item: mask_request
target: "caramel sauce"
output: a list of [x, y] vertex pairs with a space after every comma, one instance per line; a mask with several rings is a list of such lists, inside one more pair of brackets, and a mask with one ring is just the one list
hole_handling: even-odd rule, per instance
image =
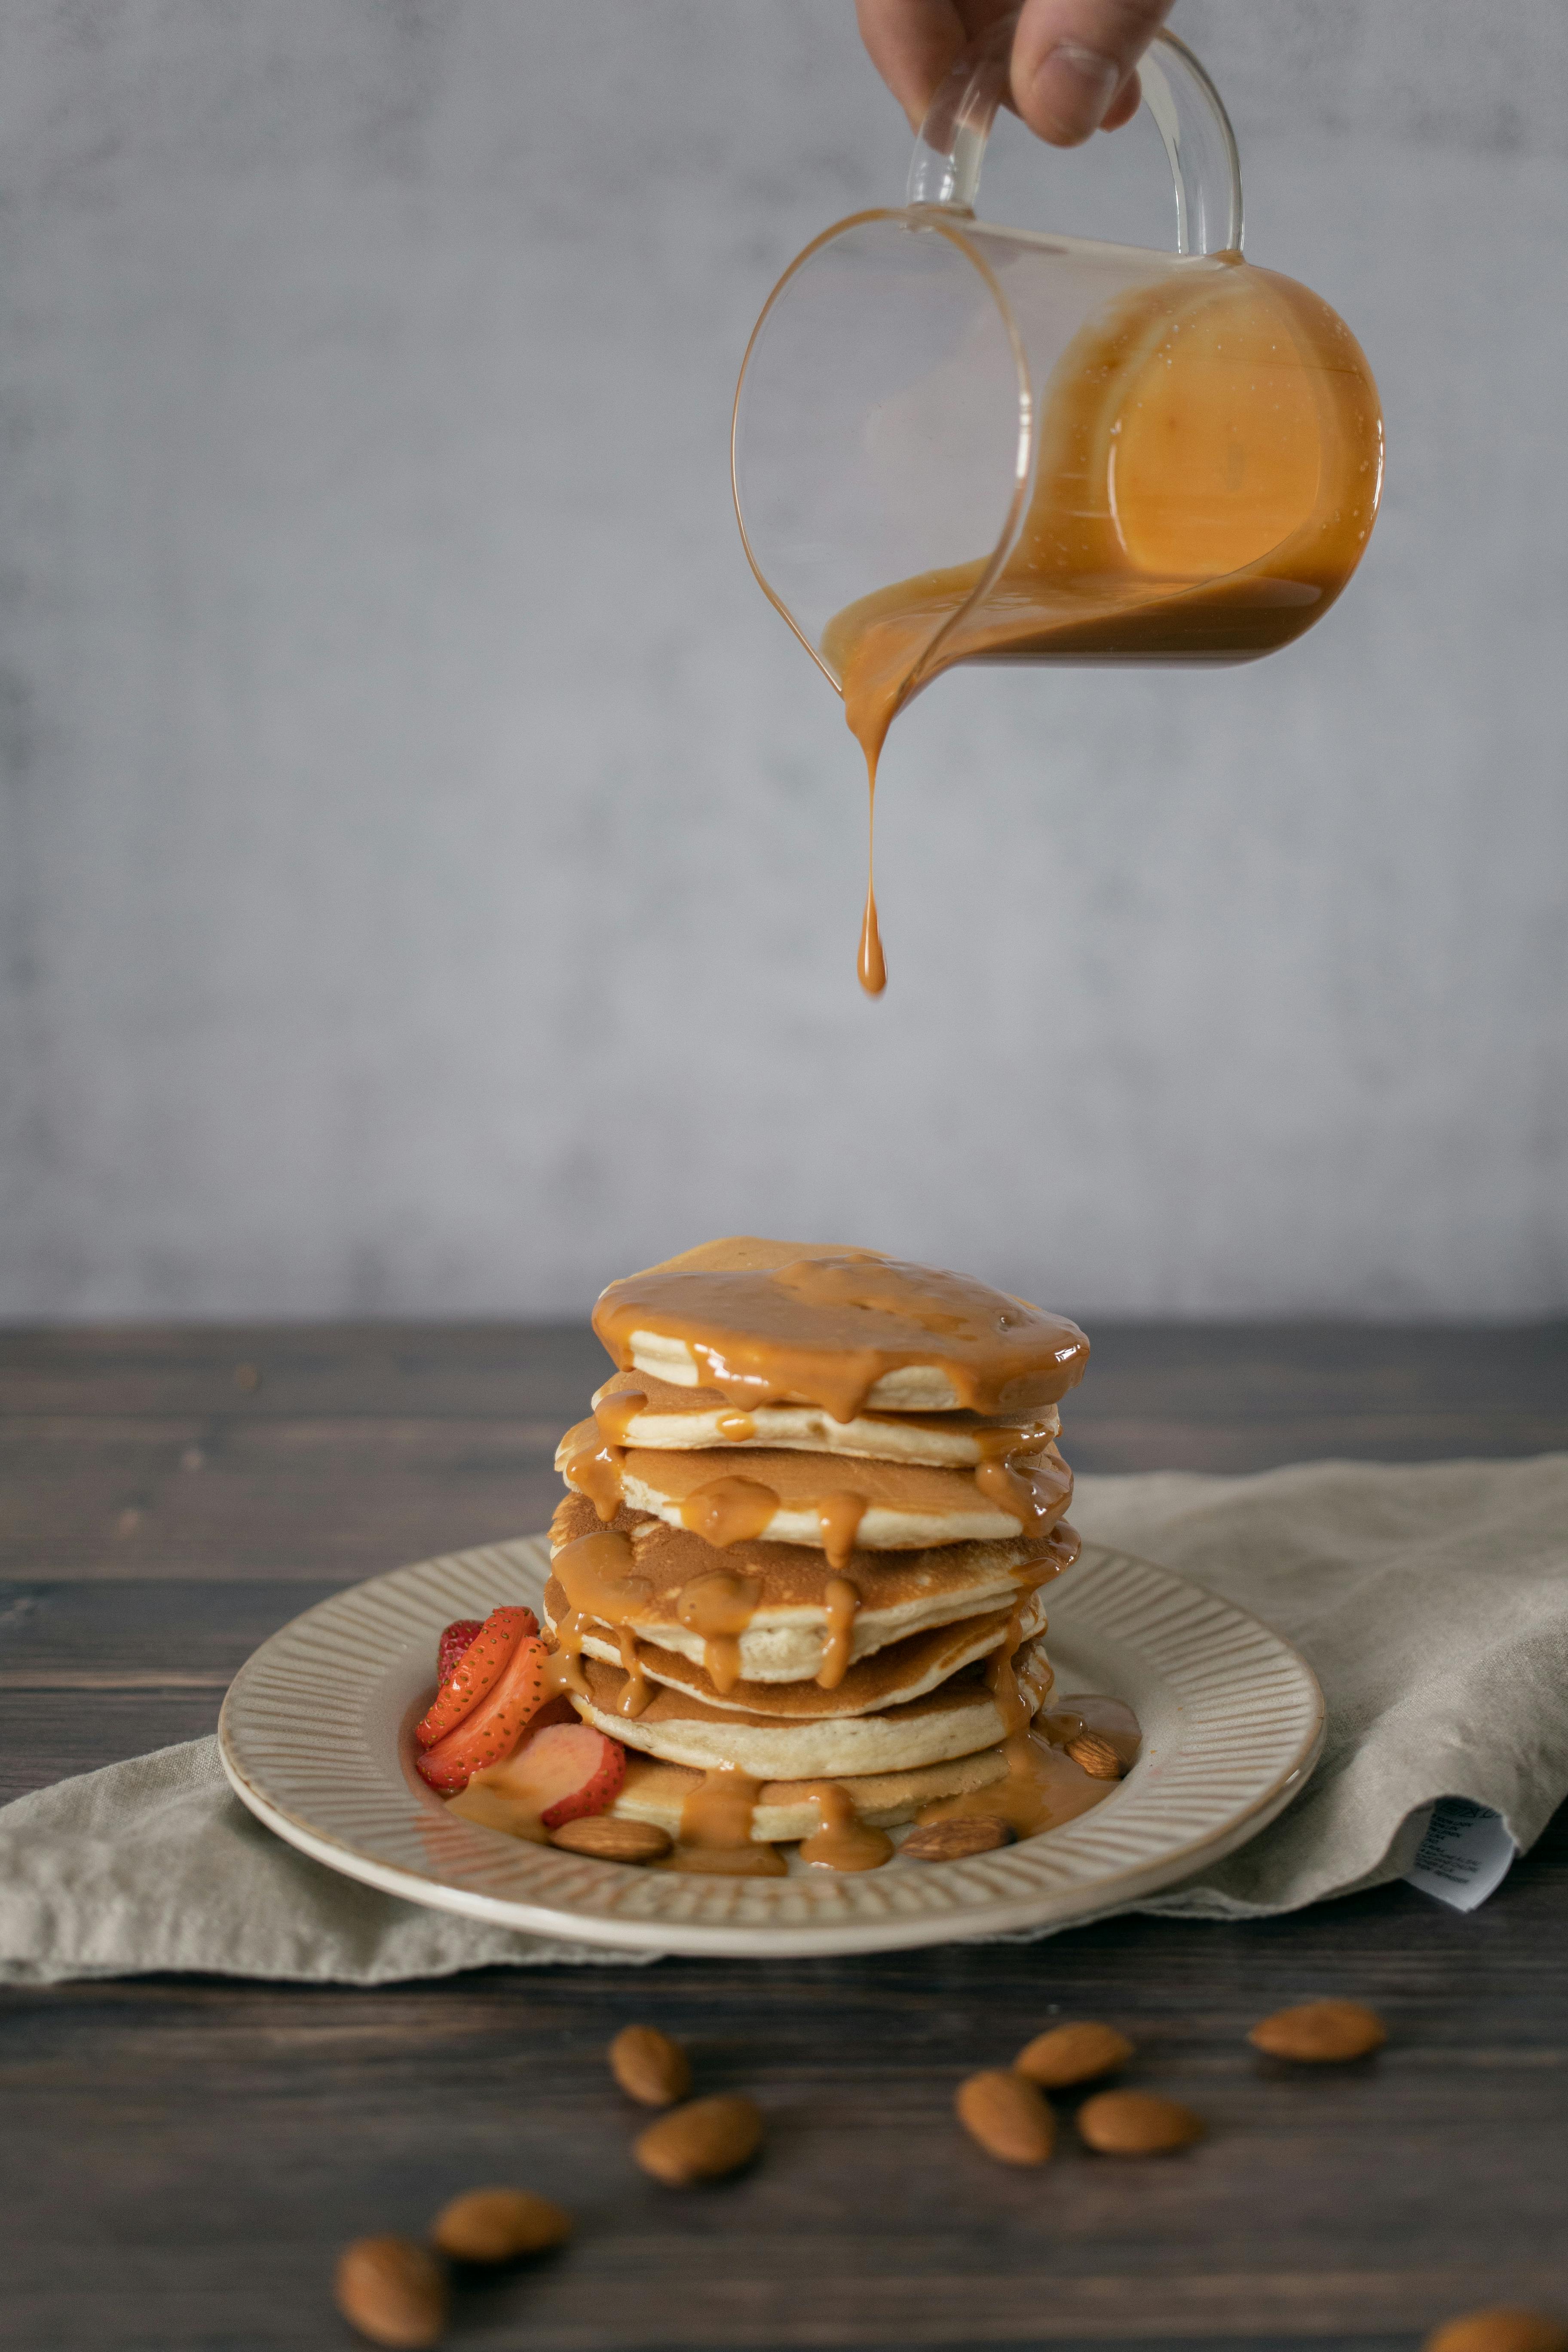
[[773, 1490], [757, 1481], [738, 1475], [719, 1477], [701, 1486], [682, 1499], [679, 1507], [681, 1524], [718, 1548], [761, 1538], [778, 1508], [778, 1496]]
[[856, 1546], [859, 1528], [869, 1504], [866, 1497], [852, 1491], [841, 1490], [822, 1497], [816, 1507], [827, 1564], [836, 1570], [847, 1565]]
[[848, 1874], [880, 1867], [894, 1853], [893, 1842], [884, 1832], [859, 1822], [848, 1792], [837, 1782], [825, 1781], [812, 1784], [802, 1793], [817, 1807], [819, 1827], [799, 1844], [801, 1858], [808, 1864]]
[[627, 1677], [626, 1685], [616, 1701], [617, 1713], [634, 1718], [642, 1714], [649, 1704], [651, 1695], [637, 1647], [635, 1636], [629, 1626], [622, 1625], [617, 1633], [621, 1664]]
[[1026, 1730], [1036, 1711], [1032, 1695], [1015, 1668], [1015, 1659], [1024, 1639], [1023, 1624], [1036, 1589], [1033, 1584], [1017, 1594], [1002, 1642], [988, 1658], [984, 1679], [997, 1709], [1005, 1739]]
[[613, 1522], [624, 1500], [622, 1472], [626, 1450], [623, 1446], [605, 1443], [596, 1447], [575, 1451], [565, 1459], [563, 1474], [570, 1486], [591, 1500], [602, 1523]]
[[679, 1842], [672, 1854], [659, 1866], [678, 1871], [705, 1874], [784, 1875], [788, 1866], [774, 1846], [752, 1840], [750, 1828], [762, 1783], [731, 1767], [709, 1770], [683, 1801]]
[[584, 1637], [593, 1621], [583, 1612], [574, 1609], [554, 1626], [552, 1651], [548, 1659], [543, 1677], [545, 1700], [567, 1692], [582, 1697], [589, 1696], [589, 1687], [581, 1663]]
[[598, 1620], [616, 1630], [646, 1615], [653, 1597], [650, 1580], [636, 1572], [634, 1548], [629, 1538], [619, 1530], [605, 1528], [563, 1545], [552, 1557], [551, 1570], [563, 1590], [573, 1613]]
[[761, 1581], [716, 1569], [684, 1586], [676, 1597], [675, 1612], [679, 1622], [703, 1640], [703, 1667], [717, 1692], [726, 1695], [741, 1678], [740, 1636], [750, 1623], [761, 1596]]
[[966, 1276], [895, 1261], [870, 1251], [791, 1244], [735, 1236], [609, 1285], [594, 1309], [594, 1328], [620, 1370], [630, 1370], [636, 1336], [646, 1331], [683, 1345], [700, 1381], [740, 1407], [791, 1402], [818, 1406], [841, 1423], [854, 1420], [880, 1380], [904, 1366], [931, 1367], [944, 1375], [957, 1405], [987, 1414], [1054, 1403], [1082, 1377], [1089, 1344], [1076, 1326]]
[[594, 1418], [606, 1448], [625, 1447], [631, 1423], [647, 1404], [647, 1395], [632, 1389], [611, 1391], [593, 1406]]
[[1126, 1771], [1137, 1761], [1142, 1748], [1142, 1732], [1135, 1712], [1121, 1700], [1100, 1695], [1075, 1694], [1062, 1696], [1058, 1706], [1037, 1719], [1037, 1727], [1055, 1745], [1064, 1748], [1087, 1729], [1107, 1739]]
[[[847, 720], [866, 755], [873, 825], [879, 759], [893, 716], [934, 677], [959, 662], [1237, 662], [1257, 658], [1299, 636], [1339, 595], [1359, 562], [1374, 520], [1382, 483], [1382, 415], [1374, 383], [1355, 339], [1330, 307], [1298, 282], [1243, 262], [1237, 253], [1173, 269], [1105, 304], [1081, 329], [1057, 365], [1045, 396], [1033, 498], [1017, 541], [988, 586], [989, 557], [895, 583], [838, 613], [825, 630], [821, 652], [841, 683]], [[876, 993], [884, 982], [869, 886], [858, 967], [862, 986]]]
[[715, 1426], [720, 1436], [727, 1442], [744, 1444], [752, 1442], [756, 1437], [756, 1424], [752, 1415], [744, 1412], [731, 1409], [722, 1412], [716, 1416]]
[[822, 1662], [815, 1679], [820, 1687], [829, 1692], [839, 1687], [848, 1666], [855, 1619], [862, 1598], [857, 1587], [847, 1579], [836, 1576], [828, 1578], [824, 1593], [826, 1630]]
[[1116, 1783], [1093, 1779], [1052, 1744], [1029, 1730], [1020, 1730], [1003, 1743], [1008, 1771], [1004, 1780], [923, 1807], [916, 1818], [920, 1826], [955, 1816], [994, 1818], [1005, 1822], [1018, 1838], [1030, 1837], [1066, 1822], [1113, 1792]]
[[982, 1444], [983, 1457], [974, 1473], [975, 1488], [986, 1499], [1016, 1517], [1025, 1532], [1041, 1531], [1060, 1516], [1071, 1499], [1072, 1474], [1049, 1444], [1037, 1452], [991, 1450]]

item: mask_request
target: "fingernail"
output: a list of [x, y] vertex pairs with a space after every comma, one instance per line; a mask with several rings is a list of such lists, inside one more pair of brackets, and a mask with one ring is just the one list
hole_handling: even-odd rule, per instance
[[1086, 138], [1100, 125], [1121, 80], [1123, 69], [1112, 59], [1073, 42], [1060, 42], [1049, 52], [1034, 77], [1032, 94], [1038, 110], [1068, 138]]

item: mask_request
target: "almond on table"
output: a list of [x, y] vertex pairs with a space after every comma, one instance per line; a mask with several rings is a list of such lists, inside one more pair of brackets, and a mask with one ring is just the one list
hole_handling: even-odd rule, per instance
[[1045, 2090], [1063, 2089], [1097, 2079], [1123, 2066], [1134, 2053], [1134, 2044], [1124, 2035], [1108, 2025], [1091, 2021], [1073, 2021], [1050, 2029], [1034, 2038], [1014, 2061], [1016, 2071]]
[[1273, 2056], [1307, 2063], [1342, 2063], [1370, 2054], [1386, 2042], [1386, 2029], [1380, 2016], [1363, 2005], [1346, 2000], [1323, 2000], [1282, 2010], [1261, 2021], [1247, 2036], [1253, 2046]]
[[360, 2334], [377, 2345], [416, 2352], [437, 2344], [446, 2326], [448, 2303], [447, 2281], [440, 2264], [426, 2249], [400, 2237], [388, 2235], [354, 2241], [341, 2254], [334, 2277], [334, 2297], [340, 2312]]
[[607, 2053], [611, 2071], [619, 2086], [632, 2098], [647, 2106], [668, 2107], [685, 2098], [690, 2091], [691, 2073], [688, 2055], [680, 2044], [653, 2026], [633, 2025], [625, 2028], [613, 2039]]
[[676, 2108], [643, 2131], [634, 2144], [633, 2156], [640, 2168], [668, 2187], [681, 2187], [720, 2179], [737, 2170], [755, 2155], [763, 2139], [763, 2119], [753, 2102], [738, 2095], [723, 2095], [699, 2100]]
[[1203, 2137], [1206, 2126], [1191, 2110], [1168, 2098], [1143, 2092], [1122, 2090], [1097, 2094], [1079, 2109], [1077, 2119], [1079, 2132], [1089, 2147], [1104, 2155], [1132, 2157], [1171, 2153], [1188, 2147]]
[[1463, 2315], [1439, 2326], [1426, 2338], [1422, 2352], [1568, 2352], [1568, 2325], [1548, 2315], [1524, 2308], [1500, 2307]]
[[431, 2232], [434, 2244], [452, 2259], [477, 2263], [496, 2263], [542, 2252], [564, 2242], [573, 2232], [573, 2217], [553, 2201], [528, 2190], [501, 2187], [475, 2189], [450, 2200], [437, 2215]]
[[1055, 2126], [1051, 2110], [1034, 2084], [1014, 2071], [997, 2068], [973, 2075], [961, 2084], [955, 2095], [956, 2112], [965, 2130], [986, 2152], [1000, 2161], [1019, 2166], [1037, 2166], [1047, 2162], [1054, 2147]]

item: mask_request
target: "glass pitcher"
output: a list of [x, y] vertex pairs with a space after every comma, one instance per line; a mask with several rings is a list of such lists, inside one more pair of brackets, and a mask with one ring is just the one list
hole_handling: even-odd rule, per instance
[[1375, 385], [1359, 344], [1331, 308], [1300, 284], [1243, 261], [1240, 174], [1232, 129], [1214, 85], [1185, 45], [1163, 30], [1141, 64], [1142, 89], [1168, 154], [1175, 190], [1175, 253], [990, 226], [973, 214], [985, 142], [1006, 85], [1014, 19], [1005, 20], [961, 59], [931, 104], [917, 142], [904, 206], [861, 212], [826, 230], [793, 262], [767, 300], [742, 363], [732, 423], [736, 514], [757, 580], [837, 690], [872, 768], [892, 715], [939, 672], [959, 661], [1231, 663], [1253, 659], [1296, 638], [1334, 602], [1365, 549], [1382, 489], [1382, 418]]

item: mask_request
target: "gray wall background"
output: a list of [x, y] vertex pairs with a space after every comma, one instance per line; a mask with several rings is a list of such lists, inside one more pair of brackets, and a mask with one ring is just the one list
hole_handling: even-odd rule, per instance
[[[1525, 1315], [1568, 1301], [1568, 1032], [1563, 911], [1568, 712], [1568, 10], [1542, 0], [1187, 0], [1175, 13], [1231, 102], [1243, 150], [1251, 256], [1308, 279], [1350, 319], [1381, 379], [1391, 449], [1384, 514], [1352, 591], [1297, 649], [1229, 674], [983, 672], [944, 679], [895, 730], [882, 799], [879, 872], [892, 986], [875, 1006], [854, 985], [864, 786], [837, 703], [751, 583], [729, 509], [727, 413], [749, 325], [780, 268], [829, 218], [900, 190], [908, 133], [857, 47], [847, 0], [11, 0], [0, 20], [0, 1311], [13, 1316], [579, 1310], [609, 1276], [724, 1229], [853, 1239], [969, 1266], [1084, 1310]], [[1060, 225], [1104, 182], [1109, 140], [1095, 157], [1014, 159]]]

